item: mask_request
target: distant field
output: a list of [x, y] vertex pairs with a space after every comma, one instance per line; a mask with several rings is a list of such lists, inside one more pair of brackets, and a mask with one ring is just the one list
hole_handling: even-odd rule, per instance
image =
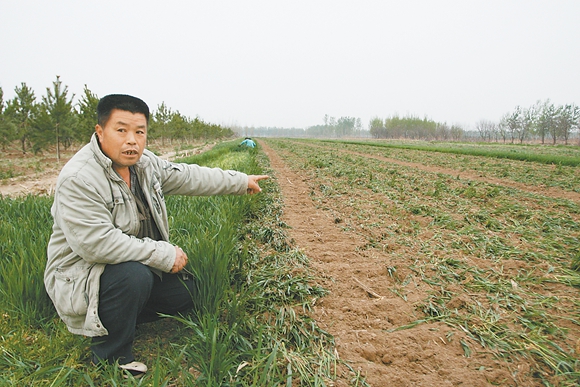
[[469, 155], [508, 159], [524, 161], [533, 161], [550, 164], [576, 166], [580, 165], [580, 146], [566, 145], [553, 146], [547, 145], [508, 144], [498, 143], [452, 143], [438, 142], [416, 141], [386, 140], [382, 141], [374, 140], [366, 141], [339, 141], [348, 144], [365, 144], [378, 147], [411, 150]]
[[459, 171], [466, 170], [474, 171], [486, 176], [502, 178], [531, 185], [542, 185], [550, 187], [559, 187], [576, 192], [580, 192], [580, 169], [575, 167], [580, 165], [580, 147], [574, 146], [516, 145], [456, 143], [403, 142], [399, 141], [387, 142], [350, 142], [336, 141], [329, 144], [339, 144], [344, 149], [360, 150], [369, 154], [395, 158], [403, 161], [418, 162], [428, 165], [455, 169]]

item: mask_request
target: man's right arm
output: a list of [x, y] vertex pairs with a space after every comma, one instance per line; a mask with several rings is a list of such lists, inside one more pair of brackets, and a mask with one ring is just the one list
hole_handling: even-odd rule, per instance
[[167, 272], [171, 271], [176, 260], [176, 248], [166, 241], [154, 241], [148, 238], [140, 239], [125, 233], [119, 228], [115, 226], [113, 216], [108, 208], [106, 199], [101, 196], [96, 188], [78, 177], [71, 177], [61, 182], [55, 195], [55, 221], [61, 229], [72, 251], [89, 263], [99, 263], [114, 264], [129, 261], [138, 261], [148, 266]]

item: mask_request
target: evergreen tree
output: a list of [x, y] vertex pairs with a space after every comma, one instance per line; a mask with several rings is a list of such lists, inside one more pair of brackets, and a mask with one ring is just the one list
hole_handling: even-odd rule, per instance
[[13, 132], [11, 138], [20, 140], [22, 152], [25, 154], [27, 150], [27, 144], [29, 143], [32, 130], [32, 125], [37, 113], [37, 106], [34, 91], [23, 82], [20, 87], [15, 87], [16, 96], [12, 100], [8, 102], [5, 112], [7, 119], [13, 124], [12, 126]]
[[75, 140], [85, 143], [89, 141], [92, 134], [94, 133], [97, 122], [97, 107], [99, 100], [96, 94], [92, 93], [85, 83], [84, 87], [82, 99], [78, 103], [78, 124], [73, 134]]
[[162, 146], [163, 146], [166, 138], [169, 137], [169, 124], [173, 115], [171, 109], [166, 106], [165, 102], [162, 102], [157, 108], [152, 116], [152, 120], [149, 124], [148, 131], [148, 138], [152, 139], [161, 138]]
[[6, 112], [5, 105], [3, 97], [3, 90], [0, 86], [0, 145], [3, 151], [6, 147], [14, 138], [15, 128], [9, 116]]
[[63, 86], [59, 76], [57, 76], [52, 88], [47, 88], [47, 95], [42, 97], [43, 102], [41, 103], [38, 117], [35, 122], [34, 151], [38, 152], [44, 149], [50, 144], [54, 143], [56, 146], [56, 159], [60, 161], [60, 145], [64, 145], [65, 149], [69, 147], [73, 140], [73, 135], [77, 120], [77, 117], [73, 108], [73, 101], [74, 95], [68, 100], [68, 86]]

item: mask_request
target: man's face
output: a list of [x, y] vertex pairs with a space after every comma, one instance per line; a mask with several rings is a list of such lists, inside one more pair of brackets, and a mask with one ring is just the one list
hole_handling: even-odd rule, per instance
[[145, 148], [147, 135], [147, 121], [145, 115], [138, 113], [134, 114], [130, 112], [116, 109], [113, 109], [104, 127], [96, 124], [96, 132], [103, 152], [112, 160], [114, 169], [119, 171], [129, 167], [137, 163], [141, 156]]

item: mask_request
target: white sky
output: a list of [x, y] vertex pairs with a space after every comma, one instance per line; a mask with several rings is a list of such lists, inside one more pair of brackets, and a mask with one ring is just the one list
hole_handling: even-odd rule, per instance
[[58, 74], [71, 93], [81, 97], [84, 84], [100, 97], [110, 93], [128, 93], [144, 99], [153, 111], [161, 102], [191, 118], [198, 116], [206, 122], [244, 126], [306, 127], [322, 123], [325, 114], [336, 117], [347, 116], [361, 118], [365, 127], [373, 116], [385, 118], [394, 114], [426, 116], [439, 122], [456, 123], [471, 127], [480, 119], [496, 120], [519, 105], [529, 107], [537, 101], [549, 99], [555, 104], [580, 103], [580, 0], [462, 0], [336, 1], [156, 0], [62, 0], [0, 0], [0, 83], [6, 101], [14, 96], [14, 88], [24, 82], [33, 89], [39, 101]]

